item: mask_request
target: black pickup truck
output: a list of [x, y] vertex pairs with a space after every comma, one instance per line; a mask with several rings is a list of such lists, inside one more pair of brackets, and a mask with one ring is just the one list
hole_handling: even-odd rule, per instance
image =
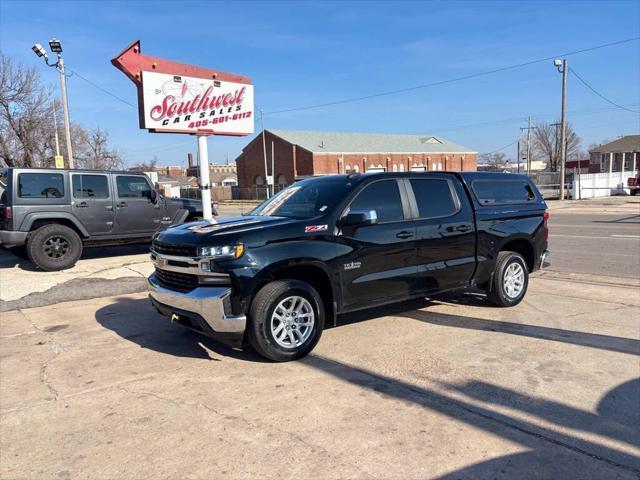
[[485, 290], [489, 301], [500, 307], [514, 306], [522, 300], [527, 289], [529, 274], [541, 267], [547, 254], [548, 216], [545, 203], [534, 184], [525, 176], [508, 174], [439, 172], [435, 173], [386, 173], [341, 175], [311, 178], [294, 183], [243, 217], [223, 219], [216, 223], [197, 222], [171, 228], [155, 235], [150, 256], [156, 269], [149, 279], [150, 299], [158, 311], [173, 321], [238, 347], [250, 343], [259, 354], [276, 361], [294, 360], [310, 352], [319, 341], [325, 322], [336, 324], [337, 314], [473, 286]]

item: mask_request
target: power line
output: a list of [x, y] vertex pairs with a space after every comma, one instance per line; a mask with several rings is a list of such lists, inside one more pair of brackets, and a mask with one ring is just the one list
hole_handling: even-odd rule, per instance
[[640, 40], [640, 36], [627, 39], [608, 43], [573, 51], [511, 65], [491, 70], [440, 81], [387, 91], [374, 94], [318, 104], [267, 112], [264, 114], [274, 114], [313, 109], [359, 101], [402, 93], [430, 87], [437, 86], [492, 74], [519, 68], [551, 60], [560, 57], [564, 57], [578, 54]]
[[514, 145], [519, 141], [517, 139], [516, 141], [509, 143], [509, 144], [497, 149], [490, 152], [485, 153], [485, 155], [489, 155], [493, 154], [510, 147]]
[[97, 84], [86, 78], [80, 74], [78, 72], [67, 67], [67, 70], [71, 71], [75, 75], [94, 87], [98, 89], [104, 93], [129, 106], [137, 109], [138, 107], [116, 95]]
[[612, 101], [600, 93], [596, 90], [588, 83], [581, 77], [577, 74], [573, 68], [569, 67], [569, 71], [584, 85], [595, 94], [607, 102], [614, 106], [627, 111], [634, 113], [640, 113], [640, 111], [629, 109]]

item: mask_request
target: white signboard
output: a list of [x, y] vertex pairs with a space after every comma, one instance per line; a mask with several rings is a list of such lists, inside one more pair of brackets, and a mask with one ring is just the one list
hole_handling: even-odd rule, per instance
[[254, 110], [253, 85], [248, 84], [144, 71], [142, 75], [143, 103], [143, 120], [140, 127], [160, 132], [192, 133], [205, 132], [223, 135], [245, 135], [254, 133]]

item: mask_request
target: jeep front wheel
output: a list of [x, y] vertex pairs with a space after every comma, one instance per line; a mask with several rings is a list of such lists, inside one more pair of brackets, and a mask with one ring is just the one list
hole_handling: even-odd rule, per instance
[[39, 268], [46, 271], [56, 271], [71, 268], [81, 256], [83, 247], [81, 237], [72, 229], [63, 225], [55, 224], [50, 224], [39, 228], [30, 234], [27, 243], [27, 252], [30, 260]]
[[259, 354], [271, 360], [280, 362], [294, 360], [302, 357], [309, 353], [319, 341], [323, 330], [325, 313], [322, 301], [318, 293], [309, 285], [303, 282], [295, 280], [282, 280], [272, 282], [263, 287], [257, 294], [254, 299], [250, 310], [248, 332], [250, 343]]

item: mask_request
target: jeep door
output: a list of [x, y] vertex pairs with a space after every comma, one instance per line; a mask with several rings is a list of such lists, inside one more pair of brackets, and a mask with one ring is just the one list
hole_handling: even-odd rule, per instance
[[116, 232], [124, 234], [151, 234], [159, 229], [164, 211], [147, 177], [142, 175], [113, 174], [116, 196], [115, 210], [116, 216]]
[[410, 198], [416, 231], [417, 257], [417, 288], [423, 292], [439, 291], [468, 285], [476, 266], [476, 236], [473, 212], [467, 196], [460, 181], [454, 175], [438, 174], [423, 174], [405, 179], [408, 194]]
[[111, 233], [114, 226], [114, 199], [109, 186], [110, 184], [108, 174], [78, 173], [71, 173], [72, 193], [72, 211], [89, 233], [91, 236]]
[[409, 207], [403, 184], [399, 179], [382, 179], [368, 184], [358, 192], [345, 211], [343, 216], [350, 211], [376, 211], [377, 223], [370, 225], [355, 226], [342, 228], [338, 236], [339, 249], [346, 252], [338, 258], [342, 279], [343, 290], [342, 301], [343, 310], [355, 309], [378, 304], [388, 303], [396, 299], [406, 298], [412, 294], [416, 271], [415, 256], [415, 228], [410, 218]]

